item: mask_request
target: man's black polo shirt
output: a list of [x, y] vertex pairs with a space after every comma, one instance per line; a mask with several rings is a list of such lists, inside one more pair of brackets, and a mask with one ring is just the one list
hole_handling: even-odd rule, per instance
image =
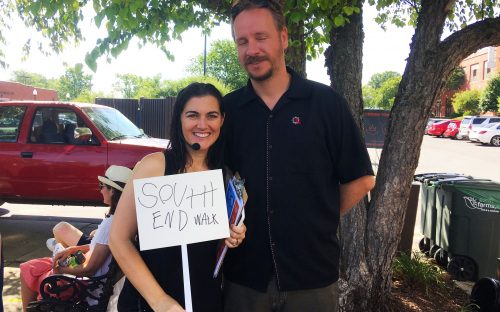
[[224, 263], [224, 274], [229, 280], [254, 289], [265, 291], [271, 276], [276, 275], [279, 288], [284, 291], [319, 288], [329, 285], [338, 279], [339, 246], [336, 234], [339, 220], [339, 183], [346, 183], [366, 175], [374, 175], [366, 148], [344, 99], [327, 86], [303, 79], [288, 69], [292, 76], [290, 87], [271, 111], [255, 93], [249, 81], [247, 86], [227, 95], [224, 99], [226, 111], [225, 128], [228, 165], [243, 176], [248, 194], [245, 223], [247, 227], [246, 238], [241, 246], [230, 251]]

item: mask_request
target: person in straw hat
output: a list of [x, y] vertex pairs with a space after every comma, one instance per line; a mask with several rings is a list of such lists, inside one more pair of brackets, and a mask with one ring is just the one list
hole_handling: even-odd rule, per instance
[[[52, 257], [48, 257], [35, 259], [20, 264], [21, 292], [23, 310], [25, 311], [29, 302], [36, 300], [39, 295], [39, 287], [44, 278], [53, 274], [69, 274], [77, 276], [99, 276], [107, 273], [109, 264], [111, 260], [111, 253], [108, 245], [109, 233], [112, 220], [124, 187], [130, 176], [132, 171], [125, 167], [112, 165], [108, 168], [103, 176], [98, 176], [99, 186], [100, 191], [103, 197], [103, 202], [111, 207], [103, 220], [99, 225], [89, 244], [78, 246], [70, 246], [59, 252]], [[78, 251], [82, 251], [85, 255], [85, 262], [81, 265], [73, 267], [59, 265], [63, 260]], [[78, 235], [78, 232], [74, 231], [73, 235]]]
[[[78, 228], [67, 222], [61, 221], [53, 227], [53, 237], [49, 238], [46, 243], [47, 247], [50, 251], [54, 251], [54, 247], [58, 243], [62, 244], [64, 247], [85, 245], [90, 244], [92, 238], [97, 230], [91, 231], [88, 235], [84, 233]], [[112, 181], [106, 176], [98, 176], [98, 180], [100, 181], [100, 189], [105, 186], [109, 186], [119, 191], [115, 193], [118, 198], [123, 190], [123, 187], [116, 183], [124, 184], [118, 181], [129, 179], [130, 173], [130, 169], [120, 166], [110, 166], [106, 174], [112, 175], [117, 182]], [[116, 208], [117, 202], [110, 205], [110, 211], [108, 211], [105, 216], [111, 215], [110, 214], [111, 209], [113, 212]]]

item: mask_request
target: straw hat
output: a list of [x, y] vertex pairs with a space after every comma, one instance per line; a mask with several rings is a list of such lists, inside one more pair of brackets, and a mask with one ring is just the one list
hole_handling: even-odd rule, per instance
[[119, 182], [125, 184], [128, 180], [132, 172], [132, 170], [126, 167], [121, 166], [111, 165], [106, 171], [104, 176], [98, 176], [98, 180], [103, 183], [116, 189], [123, 192], [123, 188], [115, 182]]

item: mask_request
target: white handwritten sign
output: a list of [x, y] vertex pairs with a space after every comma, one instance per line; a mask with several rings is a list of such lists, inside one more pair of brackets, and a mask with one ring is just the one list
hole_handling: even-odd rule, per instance
[[224, 187], [221, 169], [200, 172], [173, 175], [133, 180], [134, 188], [139, 238], [141, 250], [146, 250], [201, 242], [229, 237], [229, 230]]

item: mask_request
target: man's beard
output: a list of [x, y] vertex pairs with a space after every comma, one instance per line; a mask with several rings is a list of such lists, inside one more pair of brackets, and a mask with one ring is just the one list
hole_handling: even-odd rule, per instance
[[[252, 80], [259, 81], [264, 81], [270, 78], [273, 74], [273, 68], [271, 65], [271, 67], [268, 71], [263, 74], [258, 76], [254, 75], [248, 70], [247, 71], [248, 74]], [[257, 62], [268, 61], [272, 64], [272, 62], [265, 56], [249, 56], [245, 61], [245, 67], [250, 64]]]

